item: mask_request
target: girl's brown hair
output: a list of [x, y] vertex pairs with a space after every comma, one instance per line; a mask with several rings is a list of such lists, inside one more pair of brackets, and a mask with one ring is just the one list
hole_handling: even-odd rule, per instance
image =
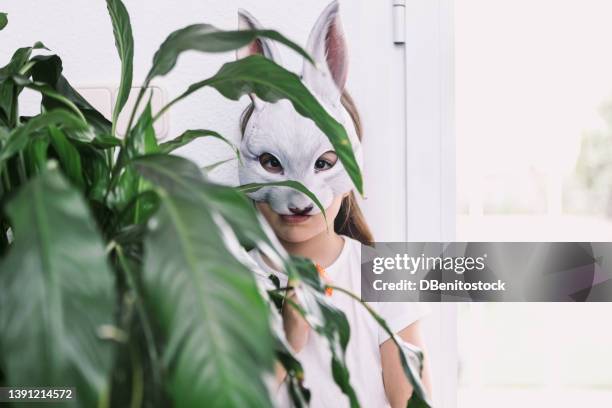
[[[372, 233], [358, 204], [357, 200], [352, 190], [342, 201], [341, 207], [337, 216], [334, 222], [334, 229], [336, 233], [347, 236], [356, 240], [365, 245], [371, 245], [374, 241]], [[341, 100], [342, 104], [349, 114], [355, 127], [358, 138], [362, 141], [363, 131], [360, 116], [354, 101], [348, 92], [344, 91]], [[241, 117], [241, 132], [244, 134], [247, 124], [254, 110], [254, 105], [250, 104]]]

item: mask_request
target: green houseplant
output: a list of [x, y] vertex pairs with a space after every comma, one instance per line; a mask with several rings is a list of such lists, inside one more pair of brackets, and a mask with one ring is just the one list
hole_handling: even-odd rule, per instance
[[[274, 39], [310, 60], [299, 46], [272, 30], [221, 31], [205, 23], [189, 26], [171, 33], [155, 55], [136, 105], [146, 107], [138, 117], [133, 109], [125, 138], [117, 138], [116, 125], [132, 85], [133, 38], [128, 13], [121, 0], [106, 0], [121, 64], [120, 89], [111, 119], [104, 118], [63, 77], [61, 58], [48, 52], [42, 43], [18, 49], [0, 74], [0, 386], [76, 386], [77, 399], [68, 403], [77, 406], [148, 406], [266, 407], [272, 404], [264, 379], [277, 360], [287, 369], [292, 400], [296, 406], [308, 406], [309, 393], [301, 384], [305, 374], [290, 350], [278, 324], [281, 307], [297, 307], [317, 333], [329, 340], [335, 381], [356, 408], [358, 404], [343, 357], [351, 331], [343, 314], [328, 303], [315, 267], [307, 260], [288, 257], [269, 233], [244, 192], [262, 187], [257, 184], [232, 188], [211, 183], [202, 169], [171, 152], [199, 137], [215, 137], [231, 143], [212, 130], [191, 130], [159, 145], [152, 125], [161, 113], [199, 89], [210, 86], [233, 101], [250, 92], [269, 102], [288, 98], [300, 114], [313, 120], [329, 137], [360, 192], [362, 181], [343, 128], [328, 114], [294, 74], [258, 55], [224, 65], [214, 76], [192, 85], [156, 114], [146, 100], [148, 87], [154, 78], [170, 73], [182, 51], [221, 52], [239, 49], [259, 37]], [[285, 301], [285, 287], [263, 293], [242, 258], [244, 248], [257, 247], [278, 258], [297, 285], [300, 305]], [[406, 373], [415, 388], [409, 407], [429, 407], [419, 376], [422, 357], [420, 351], [396, 338]], [[41, 113], [31, 117], [19, 116], [19, 95], [26, 87], [42, 95]], [[300, 183], [288, 181], [284, 184], [311, 195]], [[0, 30], [7, 24], [7, 15], [0, 12]], [[368, 309], [388, 332], [386, 323]]]

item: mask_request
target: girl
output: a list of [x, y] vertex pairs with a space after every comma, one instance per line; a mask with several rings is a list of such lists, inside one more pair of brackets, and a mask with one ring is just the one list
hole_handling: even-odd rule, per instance
[[[252, 103], [243, 116], [241, 152], [245, 161], [240, 170], [240, 184], [298, 180], [317, 196], [326, 209], [327, 221], [306, 195], [285, 187], [266, 187], [251, 195], [257, 207], [272, 228], [280, 242], [289, 253], [308, 258], [325, 270], [324, 278], [332, 284], [360, 294], [360, 244], [372, 244], [373, 237], [357, 204], [350, 179], [327, 137], [309, 120], [296, 113], [289, 102], [266, 103], [252, 95]], [[412, 388], [405, 376], [396, 346], [362, 306], [342, 293], [332, 293], [330, 301], [346, 315], [351, 328], [351, 335], [346, 357], [352, 385], [363, 407], [405, 407], [412, 393]], [[347, 130], [356, 157], [361, 165], [361, 124], [355, 105], [344, 89], [348, 71], [347, 47], [341, 27], [338, 3], [336, 0], [326, 8], [312, 30], [307, 49], [317, 63], [316, 67], [305, 61], [302, 77], [304, 83], [325, 107]], [[326, 341], [313, 332], [303, 318], [291, 306], [283, 310], [283, 323], [287, 339], [304, 367], [305, 385], [311, 392], [311, 407], [348, 407], [348, 400], [333, 381], [330, 364], [331, 358]], [[371, 303], [372, 307], [385, 319], [393, 331], [408, 342], [423, 348], [418, 322], [423, 312], [416, 303]], [[284, 286], [288, 280], [272, 262], [255, 249], [250, 253], [260, 270], [262, 281], [267, 281], [270, 274], [277, 275]], [[239, 58], [258, 53], [280, 63], [279, 55], [272, 42], [258, 40], [239, 52]], [[279, 368], [277, 379], [280, 386], [277, 401], [278, 406], [290, 406], [283, 382], [286, 374]], [[240, 15], [241, 28], [262, 28], [253, 17], [242, 11]], [[422, 376], [429, 389], [429, 375], [426, 360]]]

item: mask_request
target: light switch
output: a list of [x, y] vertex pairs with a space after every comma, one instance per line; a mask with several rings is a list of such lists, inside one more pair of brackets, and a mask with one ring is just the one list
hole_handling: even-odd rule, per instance
[[[163, 89], [157, 86], [150, 86], [144, 96], [137, 111], [134, 121], [136, 121], [144, 109], [150, 96], [152, 111], [154, 116], [168, 102]], [[117, 135], [122, 138], [125, 134], [129, 119], [137, 98], [138, 94], [142, 88], [140, 87], [133, 87], [126, 103], [119, 118], [117, 125]], [[158, 140], [162, 140], [168, 136], [169, 126], [168, 113], [164, 113], [155, 123], [154, 126]], [[118, 91], [116, 88], [113, 97], [113, 104], [115, 103]]]

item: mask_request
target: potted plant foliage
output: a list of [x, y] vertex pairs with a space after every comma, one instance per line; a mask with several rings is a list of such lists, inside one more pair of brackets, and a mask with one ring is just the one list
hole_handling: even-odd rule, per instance
[[[243, 249], [257, 247], [281, 260], [288, 275], [299, 284], [300, 311], [318, 334], [329, 340], [335, 380], [354, 406], [358, 405], [343, 358], [351, 330], [344, 315], [329, 303], [315, 267], [307, 260], [288, 257], [269, 232], [244, 192], [262, 187], [256, 184], [234, 188], [212, 183], [195, 163], [171, 153], [199, 137], [224, 138], [212, 130], [190, 130], [165, 143], [158, 144], [153, 124], [162, 113], [201, 88], [213, 88], [233, 101], [250, 92], [267, 101], [289, 100], [300, 114], [313, 120], [331, 141], [360, 192], [362, 180], [343, 127], [329, 115], [295, 75], [263, 57], [253, 56], [223, 65], [215, 75], [192, 85], [159, 112], [153, 112], [146, 93], [152, 79], [169, 74], [183, 51], [211, 53], [237, 50], [260, 36], [274, 40], [311, 59], [300, 47], [274, 30], [223, 31], [207, 24], [194, 24], [171, 33], [157, 51], [130, 118], [125, 138], [118, 138], [116, 126], [132, 85], [133, 40], [128, 12], [120, 0], [106, 0], [121, 65], [120, 88], [111, 118], [104, 117], [68, 83], [62, 72], [62, 60], [39, 43], [16, 50], [0, 74], [0, 386], [75, 386], [78, 398], [66, 404], [85, 407], [146, 406], [267, 407], [273, 405], [264, 380], [278, 360], [286, 369], [292, 400], [296, 406], [308, 406], [309, 393], [301, 384], [305, 374], [291, 351], [278, 324], [282, 307], [292, 307], [284, 298], [285, 288], [262, 292], [241, 256]], [[419, 376], [422, 354], [396, 337], [406, 373], [416, 390], [408, 406], [429, 407]], [[19, 96], [27, 88], [42, 95], [41, 113], [30, 117], [19, 116]], [[312, 196], [299, 182], [284, 183]], [[0, 13], [0, 29], [7, 25], [7, 16]], [[388, 332], [385, 321], [374, 316]]]

